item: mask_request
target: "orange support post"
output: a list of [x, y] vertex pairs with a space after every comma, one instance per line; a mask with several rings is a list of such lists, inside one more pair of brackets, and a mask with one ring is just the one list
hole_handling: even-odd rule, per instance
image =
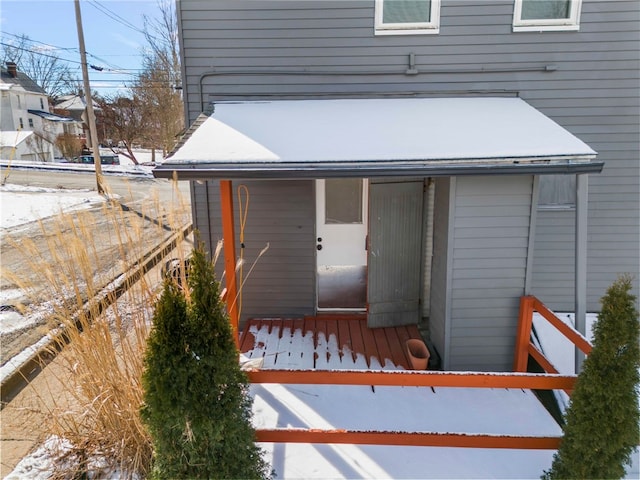
[[226, 302], [236, 345], [239, 346], [239, 317], [237, 301], [236, 266], [235, 233], [234, 222], [233, 205], [232, 184], [230, 180], [220, 180], [220, 187], [222, 224], [226, 283]]
[[513, 372], [526, 372], [527, 368], [528, 354], [528, 348], [532, 326], [532, 321], [533, 317], [535, 297], [531, 296], [521, 296], [518, 326], [515, 348], [514, 365]]

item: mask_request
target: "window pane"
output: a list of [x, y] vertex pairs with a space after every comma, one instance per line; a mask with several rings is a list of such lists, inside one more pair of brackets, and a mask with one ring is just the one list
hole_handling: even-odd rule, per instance
[[360, 179], [327, 179], [325, 182], [325, 224], [353, 224], [362, 223], [362, 205], [363, 181]]
[[556, 206], [573, 207], [576, 203], [576, 179], [575, 175], [541, 175], [539, 183], [539, 206]]
[[383, 4], [383, 23], [425, 23], [430, 21], [431, 0], [385, 0]]
[[523, 0], [521, 19], [526, 20], [551, 19], [566, 19], [570, 18], [570, 12], [571, 0]]

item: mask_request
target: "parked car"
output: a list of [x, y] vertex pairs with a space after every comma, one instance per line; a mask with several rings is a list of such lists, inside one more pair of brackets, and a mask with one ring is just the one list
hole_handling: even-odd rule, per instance
[[[120, 163], [118, 155], [100, 155], [101, 164], [106, 165], [119, 165]], [[74, 163], [93, 164], [95, 160], [94, 159], [93, 155], [82, 155], [79, 157], [74, 157], [73, 161]]]

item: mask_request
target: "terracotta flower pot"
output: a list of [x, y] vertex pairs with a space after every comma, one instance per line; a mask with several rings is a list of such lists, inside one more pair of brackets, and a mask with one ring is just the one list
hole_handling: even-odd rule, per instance
[[422, 340], [416, 339], [410, 339], [406, 341], [406, 345], [409, 359], [411, 364], [411, 368], [415, 370], [426, 370], [427, 368], [430, 353], [426, 345]]

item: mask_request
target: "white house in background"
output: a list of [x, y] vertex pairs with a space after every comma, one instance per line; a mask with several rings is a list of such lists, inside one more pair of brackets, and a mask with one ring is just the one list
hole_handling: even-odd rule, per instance
[[[86, 97], [81, 89], [77, 94], [66, 95], [59, 97], [53, 107], [55, 113], [72, 118], [75, 121], [64, 125], [65, 132], [77, 135], [82, 138], [87, 138], [89, 129], [85, 116], [86, 108]], [[94, 101], [93, 106], [94, 111], [99, 112], [101, 107]]]
[[55, 144], [56, 137], [65, 132], [64, 125], [75, 123], [72, 118], [59, 115], [50, 112], [48, 97], [45, 91], [23, 72], [19, 72], [15, 63], [7, 61], [6, 68], [2, 67], [0, 71], [0, 110], [2, 114], [0, 118], [0, 158], [6, 159], [42, 161], [52, 161], [58, 154]]

